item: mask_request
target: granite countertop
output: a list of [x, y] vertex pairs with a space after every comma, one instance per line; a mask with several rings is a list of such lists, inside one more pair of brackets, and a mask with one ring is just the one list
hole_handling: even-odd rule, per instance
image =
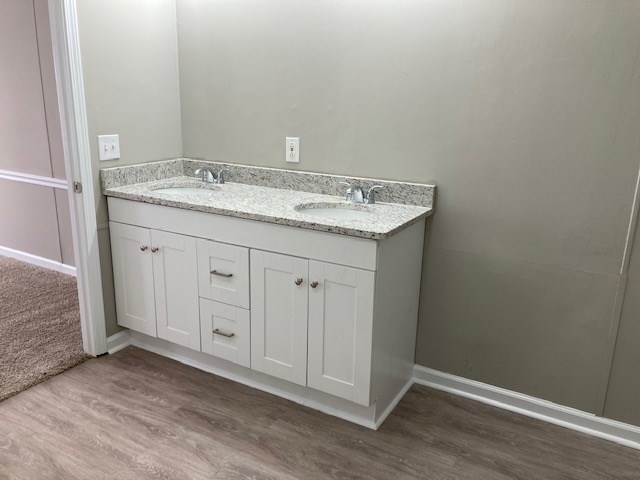
[[[175, 176], [170, 178], [119, 186], [103, 186], [103, 193], [108, 196], [154, 204], [271, 223], [371, 239], [384, 239], [419, 221], [432, 213], [432, 207], [380, 202], [373, 205], [346, 203], [343, 196], [338, 196], [294, 190], [231, 182], [220, 185], [204, 183], [193, 177], [185, 176]], [[316, 208], [329, 208], [338, 206], [374, 213], [369, 217], [357, 219], [339, 219], [308, 215], [295, 209], [298, 205], [313, 203]], [[154, 190], [171, 187], [191, 187], [203, 189], [207, 193], [194, 195], [173, 193], [161, 193]]]

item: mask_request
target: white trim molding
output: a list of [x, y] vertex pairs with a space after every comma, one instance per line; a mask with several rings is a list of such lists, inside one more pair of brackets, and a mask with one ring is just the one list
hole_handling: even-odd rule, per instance
[[83, 344], [84, 350], [91, 355], [96, 356], [106, 352], [107, 348], [104, 306], [96, 218], [96, 202], [91, 167], [91, 157], [88, 133], [88, 121], [86, 112], [76, 5], [75, 0], [48, 0], [52, 39], [53, 53], [67, 177], [70, 183], [78, 181], [82, 184], [82, 191], [77, 193], [68, 188], [73, 240], [77, 272]]
[[418, 384], [454, 394], [560, 426], [601, 438], [636, 449], [640, 449], [640, 428], [635, 426], [597, 416], [593, 414], [520, 393], [424, 367], [416, 364], [414, 370], [414, 382]]
[[0, 179], [3, 179], [18, 182], [60, 189], [68, 190], [68, 184], [67, 180], [19, 172], [0, 169]]
[[114, 354], [132, 344], [130, 335], [129, 330], [123, 330], [108, 337], [107, 340], [107, 352], [110, 354]]
[[70, 265], [43, 257], [6, 247], [0, 246], [0, 255], [8, 257], [38, 266], [53, 270], [76, 277], [76, 268]]

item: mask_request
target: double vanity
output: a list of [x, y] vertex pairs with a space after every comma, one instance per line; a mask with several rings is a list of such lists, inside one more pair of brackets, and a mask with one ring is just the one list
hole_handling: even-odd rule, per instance
[[118, 324], [129, 329], [132, 344], [372, 428], [378, 427], [409, 387], [412, 376], [421, 274], [425, 219], [432, 211], [435, 186], [355, 178], [181, 159], [102, 170], [102, 192], [107, 195]]

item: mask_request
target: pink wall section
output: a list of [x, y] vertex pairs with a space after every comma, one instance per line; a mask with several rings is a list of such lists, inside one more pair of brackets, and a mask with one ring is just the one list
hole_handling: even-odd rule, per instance
[[[0, 8], [0, 170], [64, 179], [65, 175], [61, 130], [58, 109], [48, 12], [46, 0], [1, 0]], [[70, 265], [74, 264], [68, 203], [65, 190], [0, 179], [0, 247], [7, 247]]]

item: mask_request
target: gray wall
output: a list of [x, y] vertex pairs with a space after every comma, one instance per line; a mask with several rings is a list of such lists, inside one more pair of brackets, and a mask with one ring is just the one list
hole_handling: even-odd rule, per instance
[[[2, 148], [0, 155], [0, 169], [14, 173], [36, 175], [48, 178], [65, 179], [65, 173], [50, 32], [46, 1], [4, 0], [0, 3], [0, 144]], [[69, 208], [66, 190], [7, 180], [0, 180], [0, 246], [39, 256], [69, 265], [74, 265]]]
[[[248, 0], [225, 1], [177, 0], [178, 46], [176, 53], [173, 4], [169, 1], [78, 2], [95, 178], [100, 167], [185, 156], [284, 168], [284, 136], [301, 136], [301, 170], [427, 182], [435, 179], [439, 184], [437, 212], [427, 226], [417, 363], [598, 413], [614, 342], [614, 304], [640, 157], [640, 49], [639, 10], [635, 2], [587, 1], [439, 0], [427, 2]], [[606, 414], [640, 423], [628, 394], [640, 391], [638, 383], [623, 389], [634, 369], [633, 335], [640, 337], [637, 308], [625, 302]], [[94, 137], [100, 133], [120, 133], [123, 159], [98, 165]], [[113, 307], [107, 230], [102, 229], [101, 245], [108, 309]], [[107, 215], [102, 202], [97, 217], [103, 226]], [[119, 18], [115, 26], [103, 18]]]
[[625, 422], [640, 425], [640, 281], [640, 228], [636, 227], [634, 241], [630, 261], [627, 282], [614, 357], [604, 411], [605, 416]]
[[596, 413], [609, 344], [609, 332], [639, 160], [640, 73], [640, 10], [635, 2], [581, 1], [446, 0], [425, 2], [252, 0], [219, 2], [177, 0], [183, 147], [185, 156], [284, 168], [284, 136], [301, 136], [301, 170], [426, 182], [434, 178], [439, 184], [437, 211], [430, 224], [425, 259], [417, 363]]
[[[177, 54], [175, 4], [173, 0], [83, 0], [77, 3], [80, 38], [92, 160], [96, 199], [98, 203], [97, 218], [108, 336], [119, 331], [116, 322], [106, 200], [99, 192], [99, 168], [177, 157], [182, 154]], [[97, 137], [101, 134], [120, 134], [121, 160], [98, 162]]]

